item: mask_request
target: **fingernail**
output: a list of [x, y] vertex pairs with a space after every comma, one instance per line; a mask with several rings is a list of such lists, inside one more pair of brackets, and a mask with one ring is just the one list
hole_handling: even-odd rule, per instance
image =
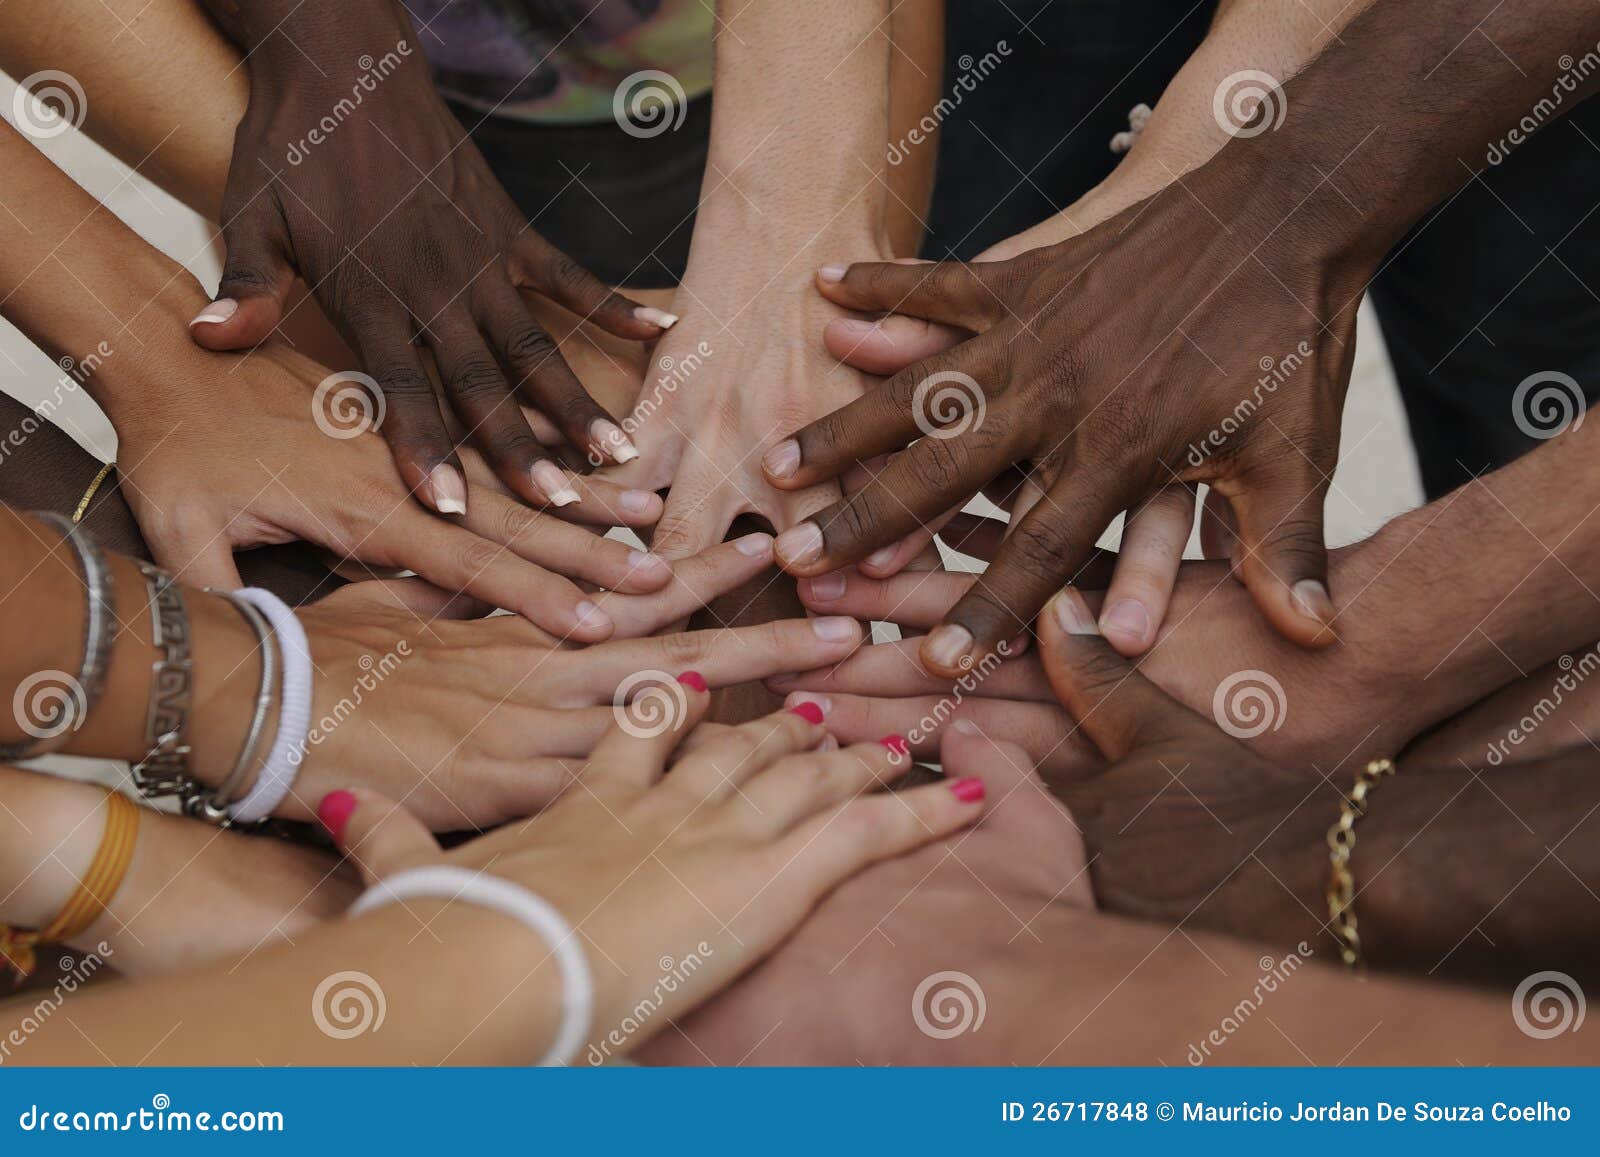
[[681, 684], [689, 687], [693, 690], [699, 692], [707, 691], [707, 682], [701, 674], [695, 671], [686, 671], [677, 676], [677, 681]]
[[816, 560], [821, 555], [823, 548], [823, 537], [819, 527], [815, 523], [807, 521], [793, 527], [779, 535], [775, 542], [775, 550], [780, 559], [787, 565], [803, 565]]
[[894, 559], [898, 551], [898, 544], [893, 544], [872, 553], [864, 561], [864, 565], [877, 569], [886, 568]]
[[1146, 637], [1150, 624], [1149, 616], [1142, 604], [1135, 600], [1127, 599], [1120, 601], [1103, 613], [1099, 626], [1105, 633], [1116, 632], [1141, 641]]
[[876, 323], [854, 318], [839, 319], [832, 323], [836, 331], [851, 339], [862, 340], [870, 336], [880, 328]]
[[855, 637], [858, 627], [855, 619], [843, 616], [830, 616], [812, 619], [811, 624], [815, 635], [820, 639], [831, 642], [844, 641]]
[[622, 509], [631, 513], [642, 513], [650, 508], [657, 499], [656, 495], [650, 491], [632, 489], [621, 492], [618, 501]]
[[463, 476], [447, 462], [434, 467], [428, 474], [424, 487], [424, 496], [430, 506], [442, 514], [464, 514], [466, 510], [466, 488]]
[[1324, 583], [1314, 579], [1303, 579], [1292, 587], [1292, 597], [1297, 607], [1304, 615], [1324, 624], [1331, 622], [1335, 615], [1335, 609]]
[[952, 624], [945, 624], [935, 629], [925, 641], [923, 648], [924, 654], [937, 667], [950, 668], [957, 666], [960, 659], [970, 651], [974, 641], [973, 635], [965, 628]]
[[751, 558], [762, 558], [770, 555], [773, 544], [773, 536], [762, 533], [753, 533], [736, 540], [734, 544], [739, 553]]
[[1071, 587], [1062, 589], [1052, 600], [1051, 610], [1060, 628], [1068, 634], [1092, 636], [1099, 634], [1098, 626], [1089, 615], [1080, 595]]
[[952, 722], [951, 726], [953, 730], [963, 735], [974, 736], [981, 734], [979, 727], [969, 719], [962, 718]]
[[771, 448], [763, 458], [763, 467], [769, 475], [776, 478], [788, 478], [797, 472], [801, 459], [801, 452], [798, 442], [793, 439], [786, 439]]
[[840, 283], [844, 278], [847, 271], [847, 266], [839, 264], [829, 264], [818, 269], [817, 274], [822, 281], [829, 283]]
[[634, 315], [639, 320], [655, 325], [664, 330], [669, 329], [676, 324], [679, 319], [677, 315], [650, 306], [640, 306], [635, 308]]
[[612, 422], [602, 419], [597, 419], [591, 424], [590, 433], [592, 442], [606, 451], [615, 463], [620, 464], [639, 458], [639, 452], [624, 432]]
[[630, 552], [629, 557], [630, 571], [645, 571], [657, 573], [670, 569], [670, 565], [661, 557], [645, 552], [635, 550]]
[[813, 704], [817, 706], [825, 717], [831, 710], [831, 701], [827, 696], [806, 692], [795, 692], [786, 697], [786, 706], [792, 708], [804, 704]]
[[838, 750], [840, 745], [838, 739], [831, 734], [826, 734], [815, 750], [822, 752], [830, 752]]
[[878, 743], [894, 755], [904, 755], [910, 748], [904, 735], [893, 734], [880, 738]]
[[228, 320], [237, 312], [238, 304], [236, 300], [229, 298], [223, 298], [212, 302], [191, 320], [190, 327], [198, 324], [211, 323], [220, 323]]
[[801, 586], [805, 588], [802, 592], [802, 597], [818, 602], [829, 602], [836, 601], [844, 595], [847, 585], [846, 576], [841, 572], [832, 572], [814, 578], [801, 580]]
[[960, 801], [964, 803], [975, 803], [985, 798], [986, 790], [982, 780], [976, 777], [967, 777], [949, 783], [949, 787], [953, 795]]
[[358, 806], [358, 800], [351, 792], [342, 789], [327, 793], [320, 802], [317, 813], [318, 819], [336, 842], [342, 844], [344, 830], [351, 816]]
[[580, 496], [572, 487], [566, 473], [552, 461], [542, 460], [533, 464], [530, 472], [533, 483], [544, 494], [551, 505], [559, 508], [579, 501]]
[[818, 703], [808, 701], [799, 703], [787, 709], [791, 713], [797, 715], [813, 725], [819, 725], [823, 722], [824, 712]]
[[581, 602], [574, 608], [576, 620], [580, 626], [600, 628], [611, 625], [611, 620], [594, 602], [586, 600]]

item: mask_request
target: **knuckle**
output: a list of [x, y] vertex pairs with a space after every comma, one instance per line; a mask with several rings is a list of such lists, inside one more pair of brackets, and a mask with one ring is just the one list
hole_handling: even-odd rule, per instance
[[475, 536], [459, 547], [459, 564], [464, 572], [471, 575], [477, 575], [486, 571], [498, 563], [504, 555], [504, 549], [492, 541]]
[[506, 341], [505, 352], [508, 360], [518, 365], [528, 365], [535, 369], [553, 356], [559, 356], [557, 343], [543, 328], [535, 324], [527, 323], [516, 328]]
[[507, 391], [507, 384], [498, 367], [489, 359], [481, 357], [472, 357], [462, 363], [450, 380], [450, 389], [453, 395], [463, 399], [474, 401], [496, 395], [504, 395]]
[[674, 671], [691, 670], [709, 657], [710, 644], [703, 632], [687, 632], [660, 636], [657, 641], [664, 664]]
[[1024, 522], [1012, 533], [1007, 560], [1032, 578], [1053, 580], [1067, 571], [1071, 544], [1066, 530], [1052, 521], [1036, 519]]
[[959, 487], [961, 482], [964, 451], [959, 446], [959, 439], [926, 438], [908, 456], [908, 464], [915, 473], [918, 487], [942, 494]]

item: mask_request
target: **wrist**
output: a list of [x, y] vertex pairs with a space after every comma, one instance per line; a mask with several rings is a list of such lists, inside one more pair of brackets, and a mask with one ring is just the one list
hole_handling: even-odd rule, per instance
[[190, 338], [188, 324], [211, 301], [201, 284], [183, 268], [150, 247], [140, 247], [141, 251], [131, 258], [125, 285], [135, 303], [122, 315], [134, 319], [138, 332], [129, 334], [134, 340], [109, 342], [110, 350], [86, 372], [87, 358], [80, 358], [76, 376], [119, 434], [142, 420], [157, 424], [165, 434], [174, 422], [160, 407], [161, 402], [213, 377], [223, 356], [202, 351]]
[[0, 796], [5, 802], [0, 815], [0, 873], [15, 884], [0, 895], [0, 921], [21, 928], [43, 928], [63, 909], [86, 873], [98, 847], [104, 825], [95, 815], [104, 805], [104, 792], [95, 787], [35, 773], [6, 769], [0, 772]]

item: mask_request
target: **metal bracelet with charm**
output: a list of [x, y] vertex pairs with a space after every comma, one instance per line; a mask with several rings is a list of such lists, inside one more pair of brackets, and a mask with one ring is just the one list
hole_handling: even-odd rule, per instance
[[188, 759], [191, 749], [185, 738], [193, 703], [193, 685], [190, 628], [180, 589], [166, 572], [143, 561], [138, 566], [145, 579], [151, 609], [153, 642], [162, 654], [152, 665], [152, 680], [145, 732], [148, 755], [130, 770], [135, 786], [143, 798], [154, 799], [176, 796], [186, 806], [206, 788], [188, 774]]

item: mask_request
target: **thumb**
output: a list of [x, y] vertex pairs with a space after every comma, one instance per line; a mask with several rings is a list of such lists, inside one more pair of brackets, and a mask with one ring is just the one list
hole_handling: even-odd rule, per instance
[[253, 347], [266, 339], [280, 323], [286, 299], [296, 277], [284, 235], [282, 220], [267, 191], [262, 190], [249, 205], [224, 225], [223, 238], [227, 253], [216, 298], [190, 322], [191, 337], [204, 348], [221, 351]]
[[1304, 475], [1254, 486], [1230, 497], [1238, 521], [1239, 533], [1232, 557], [1236, 570], [1258, 606], [1281, 635], [1303, 646], [1322, 647], [1336, 641], [1332, 625], [1337, 613], [1328, 592], [1323, 508], [1328, 482], [1309, 467]]
[[891, 376], [910, 366], [951, 348], [971, 335], [966, 331], [910, 317], [892, 315], [875, 322], [854, 318], [838, 318], [828, 324], [824, 332], [824, 346], [830, 354], [844, 363], [864, 372], [882, 376]]
[[1039, 655], [1052, 690], [1091, 741], [1111, 761], [1119, 760], [1141, 747], [1189, 736], [1210, 736], [1210, 727], [1203, 719], [1156, 686], [1098, 635], [1094, 618], [1076, 589], [1069, 587], [1059, 592], [1038, 618]]
[[366, 884], [370, 885], [401, 870], [434, 860], [441, 854], [438, 842], [418, 818], [395, 801], [364, 789], [339, 789], [323, 797], [317, 809], [318, 817], [342, 853], [358, 867]]

